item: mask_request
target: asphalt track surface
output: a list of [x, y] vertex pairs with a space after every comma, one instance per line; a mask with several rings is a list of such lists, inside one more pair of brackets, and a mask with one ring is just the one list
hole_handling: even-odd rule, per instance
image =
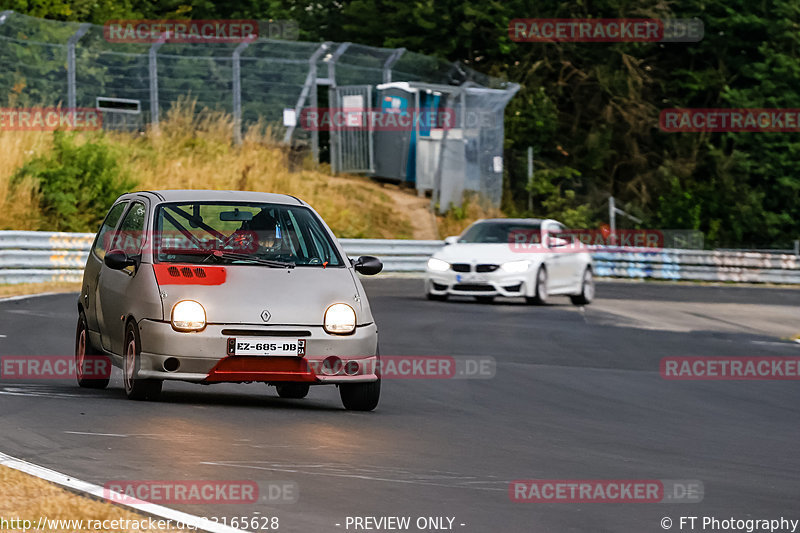
[[[411, 516], [454, 516], [453, 530], [468, 532], [658, 532], [662, 517], [672, 517], [677, 532], [679, 516], [755, 519], [800, 518], [800, 390], [798, 381], [666, 381], [659, 374], [659, 360], [666, 356], [799, 356], [800, 345], [726, 321], [720, 328], [696, 329], [692, 313], [686, 314], [686, 330], [659, 329], [659, 317], [687, 305], [723, 305], [744, 309], [743, 325], [762, 304], [778, 315], [796, 316], [800, 290], [609, 283], [599, 284], [597, 305], [576, 309], [563, 298], [544, 308], [508, 301], [488, 305], [469, 302], [429, 302], [422, 298], [420, 279], [379, 279], [366, 281], [384, 355], [492, 356], [498, 362], [494, 379], [456, 380], [384, 380], [380, 406], [369, 414], [343, 411], [335, 387], [316, 387], [305, 400], [283, 400], [265, 384], [201, 386], [167, 382], [160, 403], [127, 401], [117, 368], [107, 391], [89, 391], [64, 381], [0, 381], [0, 451], [100, 485], [112, 480], [247, 480], [296, 482], [300, 494], [296, 504], [170, 505], [199, 516], [278, 516], [282, 532], [345, 532], [346, 516]], [[514, 503], [508, 496], [509, 481], [519, 479], [687, 479], [703, 481], [705, 493], [702, 503]], [[0, 302], [0, 355], [71, 355], [76, 317], [74, 294]], [[647, 326], [611, 312], [638, 303]]]

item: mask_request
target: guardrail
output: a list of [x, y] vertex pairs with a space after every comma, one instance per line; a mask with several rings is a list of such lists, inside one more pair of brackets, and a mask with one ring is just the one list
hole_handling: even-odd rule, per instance
[[[793, 254], [665, 249], [654, 252], [594, 249], [595, 274], [601, 277], [646, 278], [668, 280], [684, 280], [800, 284], [800, 258]], [[95, 234], [61, 233], [17, 231], [0, 231], [0, 284], [58, 281], [79, 281]], [[374, 255], [382, 259], [385, 272], [423, 273], [427, 258], [444, 245], [443, 241], [340, 239], [348, 256]]]

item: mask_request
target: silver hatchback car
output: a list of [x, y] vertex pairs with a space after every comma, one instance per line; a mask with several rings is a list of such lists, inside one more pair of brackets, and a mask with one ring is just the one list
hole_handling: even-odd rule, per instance
[[379, 259], [367, 255], [351, 261], [329, 228], [308, 204], [292, 196], [253, 192], [190, 190], [138, 191], [121, 196], [112, 206], [95, 239], [87, 261], [79, 301], [75, 351], [78, 384], [84, 387], [105, 388], [110, 378], [89, 373], [92, 358], [107, 358], [123, 370], [124, 389], [129, 399], [158, 399], [164, 380], [180, 380], [205, 384], [225, 382], [263, 382], [275, 386], [281, 398], [304, 398], [313, 384], [337, 385], [346, 409], [371, 410], [377, 406], [381, 390], [377, 328], [364, 290], [356, 273], [377, 274], [383, 268]]

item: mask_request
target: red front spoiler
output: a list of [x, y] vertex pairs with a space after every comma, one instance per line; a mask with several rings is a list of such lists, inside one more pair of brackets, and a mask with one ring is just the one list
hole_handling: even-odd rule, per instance
[[228, 356], [218, 362], [207, 375], [205, 382], [314, 382], [318, 381], [315, 373], [309, 366], [305, 359], [294, 357], [262, 357]]

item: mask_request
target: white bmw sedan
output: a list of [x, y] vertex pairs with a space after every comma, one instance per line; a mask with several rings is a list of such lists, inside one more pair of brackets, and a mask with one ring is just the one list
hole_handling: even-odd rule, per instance
[[484, 303], [491, 303], [495, 297], [523, 297], [530, 304], [546, 304], [550, 296], [568, 295], [574, 305], [584, 305], [590, 303], [594, 297], [592, 261], [587, 249], [563, 224], [551, 219], [484, 219], [473, 223], [458, 237], [448, 237], [443, 248], [432, 256], [427, 262], [425, 289], [428, 300], [444, 300], [451, 296], [471, 296]]

